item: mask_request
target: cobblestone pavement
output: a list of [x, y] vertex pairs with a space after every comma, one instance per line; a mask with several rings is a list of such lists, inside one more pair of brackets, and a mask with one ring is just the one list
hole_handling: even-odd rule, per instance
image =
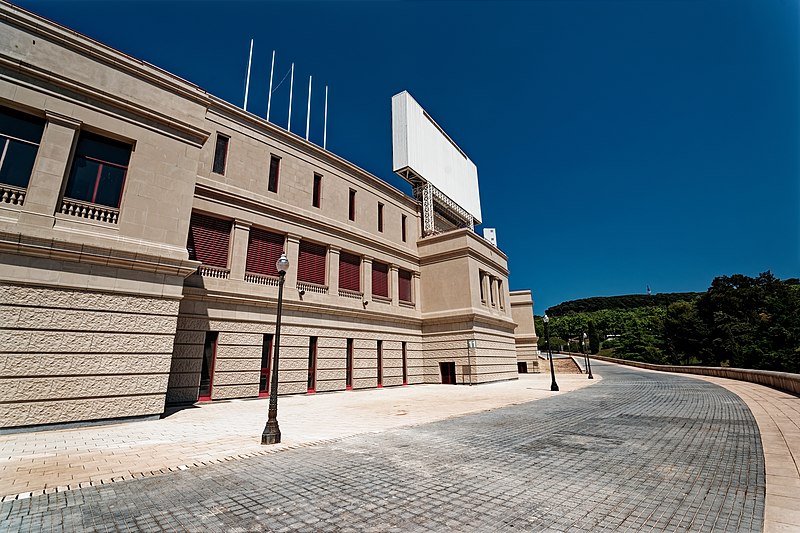
[[164, 475], [11, 501], [0, 505], [0, 531], [133, 531], [137, 530], [238, 531], [696, 531], [762, 531], [766, 474], [758, 429], [752, 415], [740, 397], [712, 383], [676, 375], [647, 373], [597, 362], [596, 370], [604, 379], [592, 387], [534, 402], [417, 426], [352, 437], [333, 442]]

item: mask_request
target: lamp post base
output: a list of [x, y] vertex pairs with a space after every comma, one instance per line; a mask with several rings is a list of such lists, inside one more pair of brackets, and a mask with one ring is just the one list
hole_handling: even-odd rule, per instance
[[559, 391], [559, 388], [557, 384], [552, 382], [550, 390], [553, 391]]
[[277, 420], [269, 420], [262, 434], [262, 439], [261, 444], [264, 445], [276, 444], [281, 442], [281, 432], [279, 428]]

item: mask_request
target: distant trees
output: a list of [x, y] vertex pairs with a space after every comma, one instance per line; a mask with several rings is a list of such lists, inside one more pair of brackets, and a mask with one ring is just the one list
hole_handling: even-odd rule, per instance
[[596, 297], [567, 301], [547, 309], [545, 313], [552, 317], [569, 315], [575, 313], [589, 313], [604, 310], [628, 310], [643, 307], [664, 307], [676, 301], [691, 301], [704, 294], [695, 292], [686, 292], [682, 293], [660, 293], [652, 295], [642, 294], [637, 294], [607, 297]]
[[[677, 364], [728, 365], [738, 367], [793, 372], [800, 372], [800, 279], [780, 280], [768, 271], [754, 278], [739, 274], [715, 278], [706, 293], [673, 293], [666, 295], [634, 295], [630, 297], [594, 298], [564, 303], [549, 309], [551, 342], [555, 336], [564, 339], [577, 338], [588, 330], [590, 352], [595, 353], [613, 351], [613, 356], [654, 363]], [[644, 299], [652, 304], [632, 306]], [[594, 309], [603, 302], [612, 307]], [[577, 312], [576, 308], [593, 310]], [[557, 314], [570, 309], [565, 315]]]

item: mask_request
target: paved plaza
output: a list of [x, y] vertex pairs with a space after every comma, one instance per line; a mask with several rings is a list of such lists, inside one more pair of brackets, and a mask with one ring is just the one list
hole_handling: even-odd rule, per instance
[[[500, 390], [517, 395], [503, 406], [475, 413], [493, 401], [476, 402], [470, 414], [458, 414], [451, 406], [459, 394], [469, 397], [470, 388], [452, 386], [453, 401], [440, 396], [441, 418], [435, 422], [413, 412], [435, 412], [436, 405], [414, 406], [415, 392], [438, 386], [327, 395], [331, 398], [399, 397], [382, 404], [376, 400], [377, 424], [370, 426], [370, 413], [362, 412], [363, 424], [348, 436], [320, 429], [319, 438], [288, 445], [280, 451], [197, 466], [155, 476], [136, 477], [111, 483], [11, 500], [0, 503], [0, 531], [533, 531], [763, 531], [766, 497], [791, 499], [792, 470], [768, 449], [766, 469], [759, 425], [766, 412], [751, 411], [747, 404], [760, 405], [752, 393], [746, 399], [707, 380], [596, 363], [597, 380], [589, 387], [584, 375], [564, 376], [561, 393], [549, 393], [549, 376], [525, 376], [518, 382], [472, 387], [471, 393], [491, 397]], [[778, 434], [787, 441], [785, 412], [773, 418], [776, 434], [763, 440], [776, 451]], [[81, 429], [2, 436], [4, 441], [85, 431]], [[319, 420], [326, 427], [346, 425], [353, 412], [345, 412], [339, 421]], [[773, 521], [766, 531], [791, 531], [791, 526]], [[320, 406], [330, 398], [320, 395], [303, 400]], [[778, 493], [769, 491], [768, 476], [777, 480]], [[212, 406], [232, 410], [247, 401]], [[291, 418], [281, 428], [290, 436]], [[394, 403], [410, 414], [399, 416]], [[232, 439], [238, 439], [234, 415]], [[168, 419], [138, 424], [164, 424]], [[135, 423], [94, 429], [102, 431]], [[398, 423], [404, 416], [419, 417]], [[791, 398], [775, 405], [788, 406]], [[157, 447], [172, 448], [167, 441]]]

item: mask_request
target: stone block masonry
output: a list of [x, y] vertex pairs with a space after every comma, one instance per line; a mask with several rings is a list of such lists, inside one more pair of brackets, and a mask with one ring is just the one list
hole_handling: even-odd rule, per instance
[[11, 427], [159, 414], [163, 411], [178, 307], [176, 300], [100, 292], [0, 284], [0, 427]]

